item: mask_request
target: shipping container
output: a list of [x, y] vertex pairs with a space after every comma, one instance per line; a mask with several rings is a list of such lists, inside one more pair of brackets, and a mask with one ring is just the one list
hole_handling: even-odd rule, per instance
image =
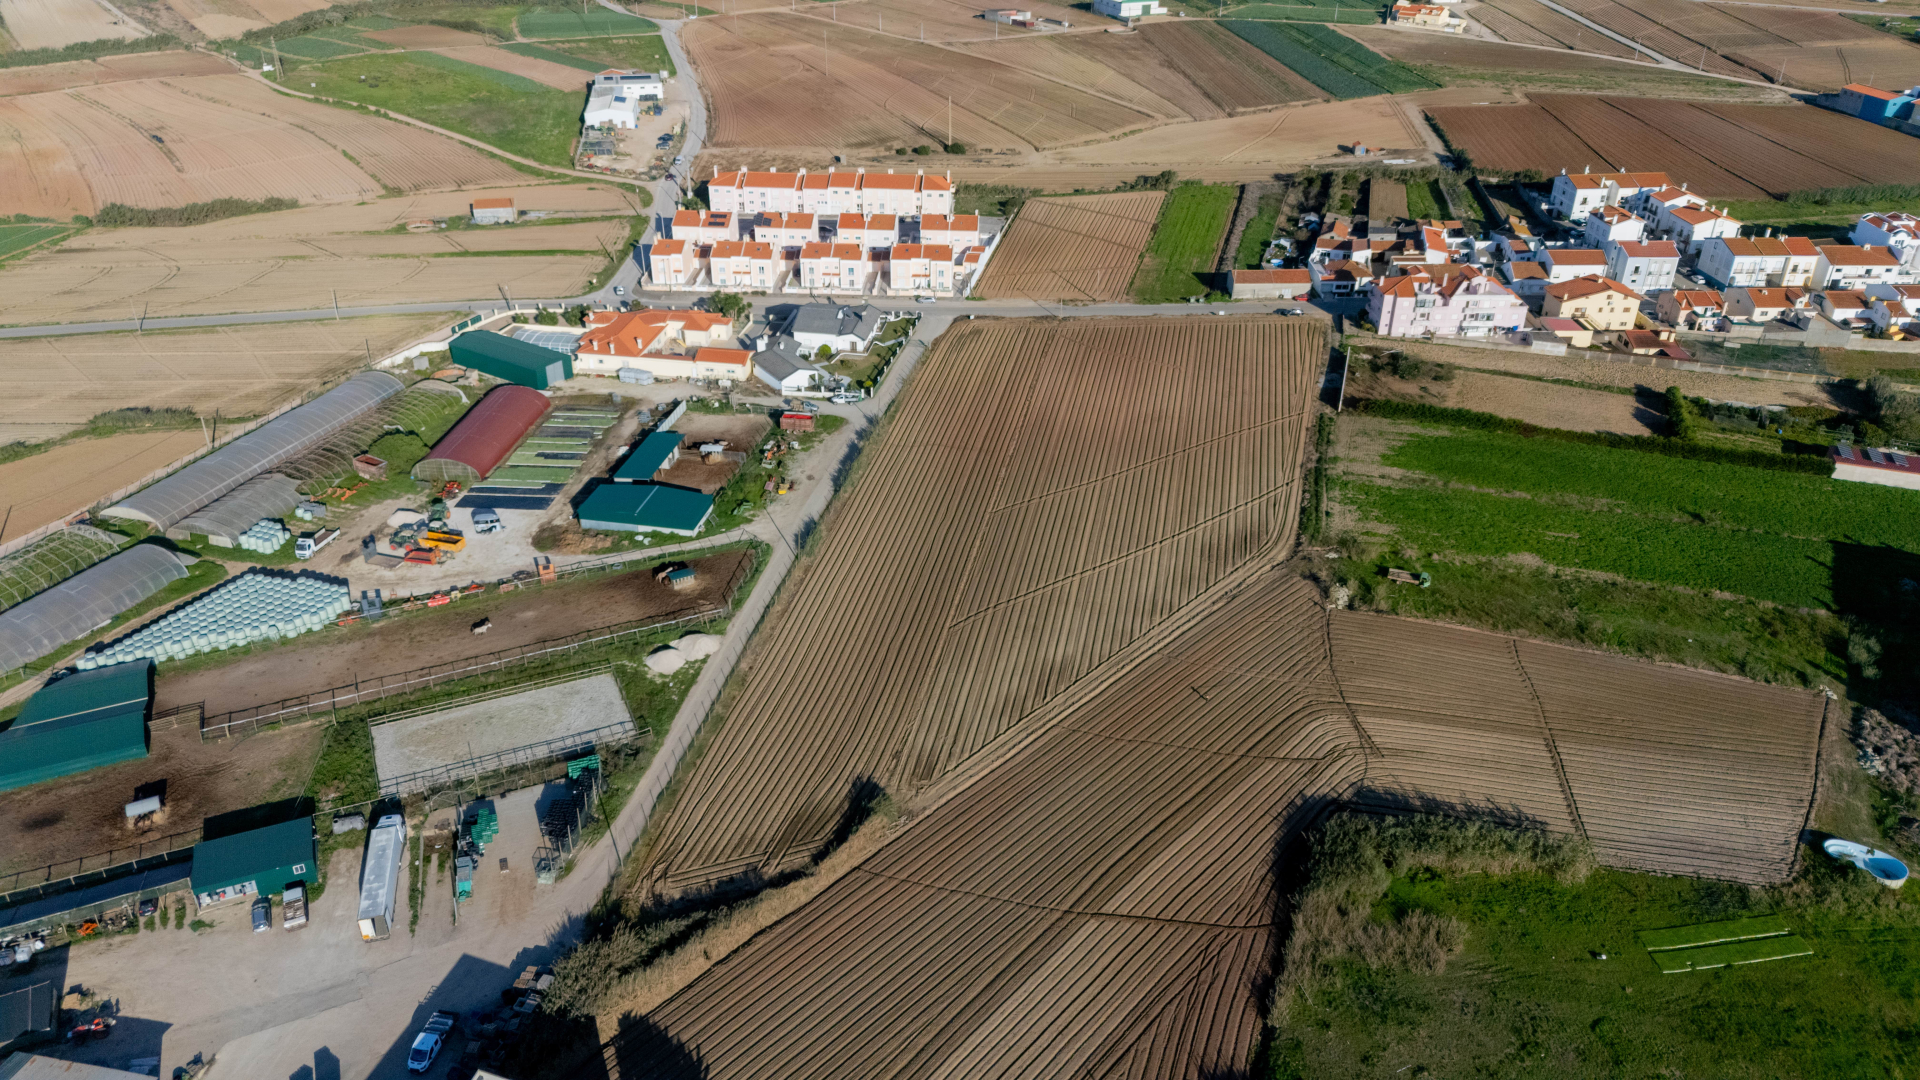
[[360, 931], [364, 941], [380, 940], [389, 937], [397, 899], [406, 844], [406, 825], [400, 815], [386, 815], [381, 818], [369, 836], [366, 859], [363, 867], [358, 918]]

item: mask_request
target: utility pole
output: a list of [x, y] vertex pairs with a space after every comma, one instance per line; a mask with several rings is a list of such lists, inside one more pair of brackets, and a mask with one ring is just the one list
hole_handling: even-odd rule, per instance
[[948, 136], [947, 143], [950, 147], [954, 142], [952, 128], [952, 115], [951, 98], [949, 94], [947, 98], [947, 109], [948, 115], [947, 132]]
[[332, 303], [336, 321], [340, 319], [337, 297], [337, 289], [331, 289], [330, 292], [332, 296]]
[[823, 29], [823, 55], [825, 67], [825, 72], [829, 78], [831, 74], [830, 63], [830, 52], [828, 44], [828, 32]]

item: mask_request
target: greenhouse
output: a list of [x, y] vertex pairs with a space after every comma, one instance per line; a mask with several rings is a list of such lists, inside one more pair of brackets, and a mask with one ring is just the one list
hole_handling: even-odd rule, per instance
[[138, 544], [95, 565], [0, 614], [0, 671], [12, 670], [79, 639], [188, 574], [178, 555], [155, 544]]
[[280, 473], [272, 471], [249, 479], [233, 490], [183, 518], [165, 532], [171, 539], [186, 541], [196, 534], [203, 535], [214, 545], [229, 547], [240, 546], [241, 535], [264, 519], [281, 518], [290, 513], [301, 499], [296, 481]]
[[0, 610], [16, 605], [114, 554], [126, 538], [82, 524], [61, 529], [0, 559]]
[[458, 481], [470, 486], [480, 481], [509, 458], [529, 434], [539, 427], [552, 405], [544, 394], [523, 386], [509, 385], [494, 388], [457, 423], [412, 470], [414, 479], [439, 482]]
[[[260, 474], [325, 443], [334, 432], [403, 391], [404, 384], [390, 374], [369, 371], [359, 373], [319, 397], [289, 411], [104, 511], [106, 515], [148, 522], [161, 530], [171, 528], [193, 513]], [[255, 514], [244, 526], [266, 514]]]
[[296, 574], [255, 568], [227, 581], [194, 601], [118, 640], [97, 646], [77, 664], [82, 671], [146, 659], [165, 661], [204, 652], [293, 637], [323, 627], [352, 607], [350, 590], [343, 580], [306, 572]]

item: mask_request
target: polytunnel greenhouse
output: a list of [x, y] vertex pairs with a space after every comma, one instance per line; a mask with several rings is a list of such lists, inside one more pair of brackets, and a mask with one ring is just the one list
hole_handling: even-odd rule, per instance
[[195, 534], [204, 535], [217, 546], [238, 546], [241, 535], [263, 519], [283, 517], [290, 514], [300, 499], [296, 481], [275, 471], [254, 477], [226, 494], [188, 515], [166, 531], [168, 536], [176, 540], [187, 540]]
[[192, 602], [116, 641], [100, 644], [77, 664], [82, 671], [145, 659], [163, 661], [270, 640], [279, 640], [319, 629], [352, 607], [350, 591], [345, 581], [306, 572], [295, 574], [255, 568], [227, 581]]
[[105, 510], [106, 515], [148, 522], [161, 530], [171, 528], [196, 511], [262, 473], [325, 442], [334, 432], [403, 391], [405, 384], [388, 373], [369, 371], [359, 373], [312, 401], [295, 408]]
[[0, 613], [0, 671], [14, 670], [63, 645], [76, 640], [188, 574], [180, 559], [168, 549], [152, 544], [138, 544]]

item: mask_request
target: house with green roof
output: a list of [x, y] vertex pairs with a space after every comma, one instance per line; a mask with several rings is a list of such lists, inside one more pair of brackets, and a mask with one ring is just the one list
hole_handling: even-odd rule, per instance
[[71, 674], [48, 684], [29, 698], [12, 725], [0, 733], [0, 792], [146, 756], [149, 749], [148, 721], [152, 699], [154, 666], [150, 658]]
[[641, 532], [665, 532], [690, 536], [696, 535], [712, 513], [714, 501], [712, 496], [688, 489], [650, 482], [610, 482], [600, 484], [577, 507], [581, 528], [591, 530]]

